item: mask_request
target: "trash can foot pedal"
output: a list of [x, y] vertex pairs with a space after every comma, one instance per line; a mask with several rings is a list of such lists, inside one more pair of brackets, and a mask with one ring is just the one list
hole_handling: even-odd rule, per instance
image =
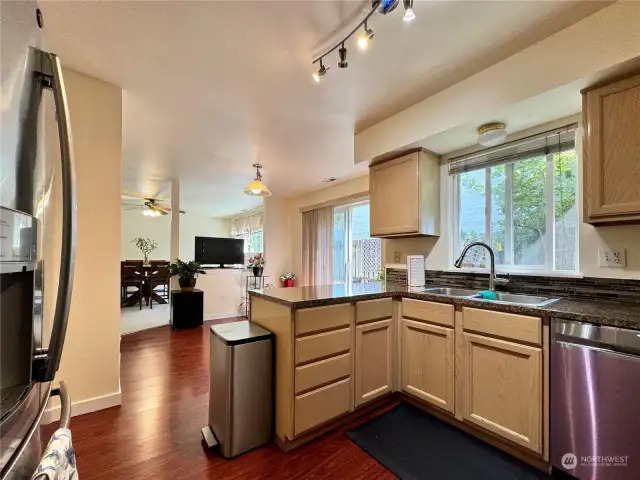
[[218, 442], [210, 427], [207, 425], [201, 429], [201, 433], [206, 444], [207, 444], [208, 448], [212, 448], [218, 445]]

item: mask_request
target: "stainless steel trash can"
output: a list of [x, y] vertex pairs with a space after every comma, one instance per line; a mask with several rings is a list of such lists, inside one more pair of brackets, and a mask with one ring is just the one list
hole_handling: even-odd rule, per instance
[[248, 321], [210, 326], [210, 376], [209, 427], [202, 428], [202, 433], [210, 447], [213, 440], [209, 434], [212, 432], [223, 456], [228, 458], [236, 456], [271, 441], [273, 424], [273, 352], [274, 336], [272, 332]]

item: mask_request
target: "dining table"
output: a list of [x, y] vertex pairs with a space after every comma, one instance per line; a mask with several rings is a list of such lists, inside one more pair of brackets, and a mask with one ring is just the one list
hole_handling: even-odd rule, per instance
[[140, 300], [140, 295], [143, 295], [142, 299], [146, 305], [149, 305], [149, 300], [154, 301], [159, 304], [168, 304], [167, 300], [165, 299], [152, 289], [150, 297], [147, 285], [147, 279], [150, 277], [152, 265], [148, 265], [143, 265], [143, 288], [132, 293], [123, 303], [123, 307], [129, 307], [137, 305]]

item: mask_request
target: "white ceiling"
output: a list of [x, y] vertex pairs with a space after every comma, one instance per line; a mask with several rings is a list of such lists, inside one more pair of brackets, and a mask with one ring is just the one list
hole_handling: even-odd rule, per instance
[[281, 2], [264, 0], [248, 2], [104, 2], [47, 2], [42, 5], [49, 48], [60, 55], [65, 65], [123, 87], [123, 192], [132, 194], [169, 197], [169, 178], [181, 180], [181, 208], [221, 217], [257, 206], [261, 200], [245, 196], [241, 191], [253, 176], [252, 162], [263, 163], [265, 180], [275, 195], [291, 196], [325, 186], [320, 180], [333, 175], [341, 180], [362, 174], [366, 166], [353, 165], [353, 132], [363, 129], [513, 54], [607, 5], [603, 2], [532, 1], [463, 1], [415, 2], [416, 20], [407, 26], [402, 21], [402, 5], [388, 17], [374, 16], [369, 24], [376, 32], [372, 50], [362, 55], [353, 43], [347, 44], [349, 69], [337, 69], [335, 54], [328, 59], [331, 69], [320, 85], [311, 81], [311, 58], [357, 22], [369, 1], [313, 1]]

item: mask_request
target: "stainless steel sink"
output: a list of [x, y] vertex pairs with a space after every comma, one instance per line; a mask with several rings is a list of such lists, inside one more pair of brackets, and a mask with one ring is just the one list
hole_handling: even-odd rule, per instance
[[550, 304], [559, 300], [560, 299], [554, 298], [550, 298], [537, 296], [523, 295], [519, 294], [501, 293], [496, 292], [496, 300], [502, 302], [519, 304], [523, 305], [538, 306], [545, 306]]
[[457, 288], [441, 287], [434, 288], [428, 288], [424, 290], [425, 293], [429, 293], [434, 294], [451, 296], [460, 297], [469, 297], [477, 294], [479, 290], [473, 290]]
[[[527, 295], [496, 292], [496, 300], [477, 299], [492, 302], [493, 301], [540, 307], [548, 305], [560, 300], [556, 298], [552, 298]], [[456, 297], [462, 297], [473, 298], [478, 294], [479, 290], [445, 287], [435, 287], [433, 288], [428, 288], [423, 290], [424, 293], [428, 293]]]

